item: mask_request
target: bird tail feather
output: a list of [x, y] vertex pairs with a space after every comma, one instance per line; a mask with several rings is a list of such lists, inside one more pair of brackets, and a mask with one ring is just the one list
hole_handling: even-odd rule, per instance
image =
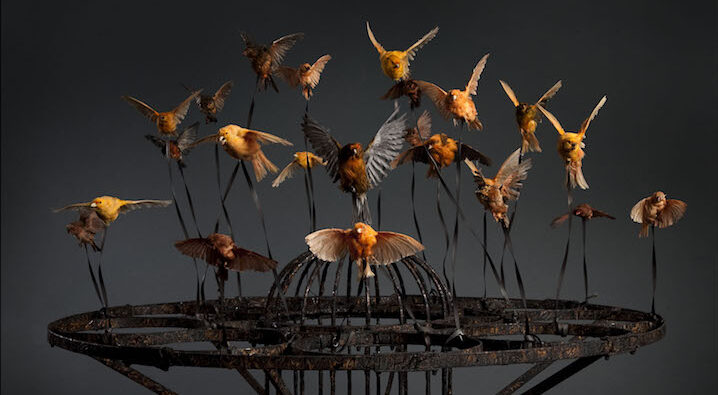
[[542, 149], [540, 147], [539, 142], [534, 133], [528, 132], [524, 134], [525, 138], [523, 140], [522, 152], [542, 152]]
[[252, 161], [255, 176], [258, 182], [260, 181], [267, 175], [268, 171], [274, 173], [278, 172], [278, 168], [266, 157], [262, 151], [259, 151], [255, 157]]
[[577, 163], [568, 163], [567, 166], [567, 176], [569, 177], [569, 181], [571, 188], [575, 188], [577, 186], [584, 190], [589, 188], [589, 187], [585, 179], [582, 171], [582, 167], [580, 163], [576, 164]]

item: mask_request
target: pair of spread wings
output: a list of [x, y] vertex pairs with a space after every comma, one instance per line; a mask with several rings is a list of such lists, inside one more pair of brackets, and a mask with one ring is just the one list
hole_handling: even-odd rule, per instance
[[[548, 101], [555, 95], [562, 86], [562, 81], [559, 81], [547, 91], [544, 94], [535, 104], [541, 106], [545, 106]], [[502, 80], [499, 80], [500, 83], [505, 92], [515, 107], [518, 107], [520, 103], [517, 98], [516, 94], [514, 92], [508, 84]]]
[[[122, 96], [122, 98], [153, 122], [156, 122], [160, 114], [160, 113], [145, 103], [131, 96]], [[202, 89], [195, 91], [174, 109], [170, 111], [174, 119], [175, 123], [180, 123], [185, 117], [188, 111], [190, 104], [197, 99], [202, 91]]]
[[296, 158], [291, 162], [284, 168], [273, 182], [272, 185], [273, 187], [277, 187], [287, 179], [293, 177], [296, 171], [300, 169], [308, 167], [312, 168], [317, 165], [325, 166], [328, 163], [322, 158], [317, 156], [310, 153], [308, 153], [302, 158]]
[[[520, 153], [520, 149], [517, 149], [504, 161], [493, 180], [493, 185], [499, 188], [503, 197], [507, 199], [514, 200], [518, 198], [521, 186], [521, 182], [527, 178], [527, 173], [532, 164], [530, 159], [525, 159], [519, 163]], [[465, 159], [465, 162], [471, 171], [478, 189], [482, 188], [487, 184], [486, 179], [478, 168], [469, 160]]]
[[209, 264], [222, 267], [234, 271], [244, 271], [251, 270], [261, 272], [266, 272], [276, 268], [277, 262], [255, 252], [235, 246], [231, 247], [235, 257], [232, 261], [225, 261], [223, 257], [211, 241], [206, 238], [193, 238], [175, 243], [176, 248], [183, 254], [195, 258], [204, 260]]
[[[398, 233], [382, 231], [377, 233], [376, 238], [376, 245], [372, 248], [373, 254], [373, 260], [368, 263], [372, 263], [386, 265], [400, 260], [408, 256], [414, 255], [424, 249], [423, 245], [414, 239], [406, 235]], [[342, 259], [349, 251], [349, 246], [352, 241], [351, 230], [345, 230], [334, 228], [320, 230], [306, 236], [305, 240], [309, 247], [311, 252], [320, 259], [325, 261], [332, 262]]]
[[[406, 50], [404, 51], [407, 66], [409, 65], [409, 62], [414, 60], [417, 51], [434, 38], [437, 34], [439, 30], [439, 26], [435, 27], [416, 42]], [[378, 52], [380, 56], [387, 52], [381, 44], [376, 39], [371, 29], [368, 21], [366, 22], [367, 32], [370, 40]], [[402, 79], [409, 77], [409, 69], [406, 67]]]
[[99, 232], [106, 228], [106, 224], [100, 219], [95, 211], [84, 207], [79, 209], [80, 215], [79, 219], [69, 224], [75, 226], [80, 227], [89, 232], [94, 234]]
[[[183, 131], [178, 137], [176, 141], [176, 145], [183, 154], [186, 154], [192, 144], [196, 141], [199, 122], [196, 122]], [[146, 135], [145, 137], [158, 147], [162, 149], [166, 149], [168, 141], [156, 136], [152, 135]]]
[[[276, 143], [291, 147], [292, 143], [280, 137], [264, 132], [242, 128], [235, 125], [236, 127], [236, 135], [245, 139], [250, 140], [254, 139], [262, 143]], [[208, 135], [196, 141], [189, 146], [190, 149], [200, 144], [207, 142], [215, 142], [219, 141], [219, 133], [216, 134]]]
[[273, 41], [272, 44], [267, 47], [254, 43], [253, 41], [247, 33], [242, 32], [241, 36], [245, 44], [248, 48], [252, 48], [258, 50], [266, 49], [268, 52], [272, 60], [272, 68], [276, 68], [283, 60], [287, 53], [296, 43], [304, 37], [304, 33], [295, 33], [287, 35]]
[[[312, 89], [316, 87], [320, 81], [320, 77], [327, 63], [331, 59], [331, 55], [324, 55], [315, 61], [308, 71], [308, 84]], [[279, 75], [292, 87], [297, 87], [300, 83], [300, 70], [293, 68], [284, 66], [280, 66], [278, 70]]]
[[[124, 213], [130, 211], [143, 208], [160, 207], [166, 207], [173, 203], [171, 200], [135, 200], [133, 201], [124, 201], [119, 210], [120, 213]], [[73, 204], [54, 210], [54, 212], [58, 212], [68, 210], [83, 210], [91, 206], [91, 202], [86, 202], [80, 203]]]
[[[397, 117], [400, 108], [396, 107], [393, 112], [380, 128], [364, 152], [363, 158], [366, 165], [366, 172], [371, 188], [376, 187], [392, 168], [391, 163], [399, 153], [404, 141], [406, 125], [406, 114]], [[305, 114], [302, 126], [305, 135], [312, 145], [317, 154], [326, 160], [327, 171], [334, 181], [339, 180], [339, 152], [342, 146], [329, 133], [324, 127]]]
[[[223, 108], [225, 104], [225, 101], [231, 92], [233, 85], [233, 81], [230, 80], [224, 83], [214, 94], [211, 98], [215, 108], [216, 112], [220, 112]], [[202, 99], [198, 96], [195, 100], [197, 104], [201, 107], [201, 103]]]
[[[658, 213], [656, 225], [660, 228], [666, 228], [676, 223], [681, 218], [682, 218], [687, 208], [687, 204], [682, 201], [674, 199], [666, 199], [666, 204], [663, 210]], [[643, 223], [646, 219], [644, 218], [645, 208], [646, 204], [651, 204], [652, 197], [648, 197], [641, 200], [636, 204], [633, 207], [630, 214], [632, 220], [638, 223]]]
[[[453, 116], [448, 107], [446, 100], [448, 93], [438, 86], [432, 83], [424, 81], [415, 81], [420, 88], [422, 93], [427, 95], [432, 101], [445, 119], [449, 119]], [[477, 92], [478, 82], [488, 60], [489, 54], [485, 54], [479, 61], [473, 70], [470, 78], [464, 90], [466, 92], [470, 95], [476, 95]]]
[[[572, 210], [571, 213], [565, 213], [551, 221], [551, 227], [557, 227], [563, 223], [568, 219], [570, 214], [572, 215], [576, 215], [577, 211], [580, 206], [578, 206]], [[603, 217], [604, 218], [614, 219], [616, 218], [607, 213], [593, 208], [589, 206], [591, 214], [591, 218], [599, 218]], [[583, 205], [586, 206], [588, 205]]]
[[[588, 118], [583, 121], [578, 132], [579, 136], [585, 135], [590, 123], [597, 115], [599, 111], [607, 101], [607, 99], [605, 95], [599, 102], [593, 110]], [[559, 122], [555, 116], [539, 105], [538, 107], [540, 110], [552, 124], [561, 136], [566, 133], [564, 129]]]

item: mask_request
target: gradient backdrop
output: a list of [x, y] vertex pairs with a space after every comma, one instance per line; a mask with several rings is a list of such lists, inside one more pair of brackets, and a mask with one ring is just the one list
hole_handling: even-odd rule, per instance
[[[636, 238], [639, 227], [627, 217], [634, 202], [659, 189], [690, 204], [687, 215], [677, 226], [658, 232], [659, 276], [656, 306], [669, 325], [665, 339], [638, 352], [599, 361], [555, 389], [555, 393], [705, 393], [715, 391], [718, 368], [716, 322], [716, 126], [716, 2], [537, 2], [393, 3], [234, 2], [230, 5], [211, 2], [2, 2], [2, 393], [143, 393], [141, 387], [87, 357], [48, 347], [45, 326], [54, 319], [98, 308], [80, 248], [63, 230], [74, 214], [53, 214], [50, 209], [105, 194], [129, 198], [170, 198], [166, 164], [156, 148], [142, 137], [157, 130], [119, 97], [128, 93], [162, 109], [172, 108], [187, 95], [180, 82], [212, 91], [231, 78], [236, 84], [218, 124], [200, 127], [203, 136], [228, 123], [244, 124], [254, 81], [239, 34], [243, 30], [265, 42], [299, 30], [307, 35], [289, 54], [284, 63], [295, 66], [330, 52], [332, 56], [311, 104], [312, 115], [332, 130], [341, 142], [368, 141], [393, 108], [391, 103], [377, 99], [391, 84], [379, 69], [378, 56], [367, 38], [364, 22], [369, 19], [379, 40], [388, 48], [406, 47], [437, 24], [440, 34], [420, 51], [412, 67], [414, 76], [447, 87], [464, 86], [477, 60], [488, 51], [492, 54], [479, 83], [477, 104], [485, 132], [461, 132], [443, 120], [425, 98], [436, 131], [459, 135], [500, 163], [519, 143], [513, 109], [497, 80], [507, 80], [522, 100], [534, 100], [560, 78], [565, 86], [548, 106], [566, 128], [574, 131], [604, 93], [609, 100], [588, 132], [584, 172], [592, 189], [575, 193], [577, 202], [587, 202], [618, 217], [615, 221], [598, 220], [589, 224], [590, 288], [600, 295], [595, 302], [647, 310], [650, 304], [650, 241]], [[193, 299], [194, 267], [171, 246], [182, 235], [172, 208], [131, 212], [112, 225], [104, 265], [111, 304], [138, 304]], [[534, 156], [513, 235], [530, 298], [549, 298], [554, 292], [567, 229], [551, 230], [548, 223], [565, 209], [562, 164], [554, 149], [558, 133], [545, 121], [537, 132], [545, 152]], [[273, 190], [268, 179], [259, 186], [275, 255], [283, 265], [305, 248], [306, 214], [302, 179], [296, 178]], [[305, 99], [281, 83], [281, 92], [258, 95], [253, 127], [283, 136], [303, 147], [299, 126]], [[233, 371], [172, 368], [169, 372], [139, 368], [180, 393], [244, 393], [250, 387]], [[207, 233], [219, 212], [211, 145], [198, 147], [188, 158], [188, 181], [194, 193], [202, 228]], [[414, 234], [409, 201], [410, 165], [393, 171], [383, 183], [383, 228]], [[241, 245], [264, 253], [258, 217], [240, 177], [228, 202]], [[429, 258], [437, 269], [443, 255], [442, 235], [434, 208], [435, 184], [423, 178], [425, 167], [418, 170], [418, 202]], [[456, 393], [496, 392], [528, 366], [456, 370]], [[316, 175], [320, 227], [349, 226], [350, 202], [319, 170]], [[458, 290], [461, 295], [481, 294], [480, 251], [464, 228], [460, 242]], [[574, 298], [583, 296], [577, 231], [562, 296]], [[483, 210], [473, 196], [471, 181], [464, 171], [461, 202], [477, 229]], [[245, 284], [247, 294], [264, 295], [270, 283], [269, 276], [250, 274]], [[295, 149], [272, 145], [264, 151], [277, 165], [284, 166]], [[494, 256], [501, 242], [500, 230], [491, 222], [490, 243]], [[193, 105], [184, 125], [204, 118]], [[233, 166], [223, 153], [223, 178]], [[508, 291], [519, 296], [512, 275]], [[497, 295], [495, 284], [490, 280], [490, 293]], [[453, 184], [454, 170], [445, 174]]]

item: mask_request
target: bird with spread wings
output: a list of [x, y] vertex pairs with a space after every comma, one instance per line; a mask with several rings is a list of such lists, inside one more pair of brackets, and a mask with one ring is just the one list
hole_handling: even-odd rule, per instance
[[499, 80], [502, 87], [516, 109], [515, 114], [522, 140], [522, 146], [521, 150], [522, 154], [528, 151], [537, 152], [542, 152], [539, 142], [535, 135], [536, 128], [541, 119], [541, 113], [537, 107], [545, 107], [547, 103], [558, 91], [562, 86], [562, 81], [559, 81], [555, 84], [535, 103], [519, 102], [515, 93], [506, 82]]
[[287, 35], [275, 40], [269, 45], [256, 44], [247, 33], [241, 33], [242, 40], [244, 41], [246, 47], [242, 54], [249, 59], [252, 68], [257, 75], [258, 86], [267, 89], [270, 83], [275, 91], [279, 91], [272, 76], [278, 69], [286, 54], [297, 42], [303, 38], [304, 33], [296, 33]]
[[126, 101], [152, 122], [155, 123], [160, 135], [168, 135], [172, 136], [176, 135], [177, 127], [185, 117], [188, 111], [190, 104], [201, 94], [202, 90], [193, 91], [185, 100], [172, 110], [164, 112], [159, 112], [154, 109], [145, 103], [131, 96], [122, 96], [122, 99]]

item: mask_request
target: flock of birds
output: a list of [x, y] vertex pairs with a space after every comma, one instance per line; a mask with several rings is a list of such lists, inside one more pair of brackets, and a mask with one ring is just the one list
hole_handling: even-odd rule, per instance
[[[582, 170], [587, 129], [607, 100], [603, 97], [575, 133], [566, 131], [555, 116], [546, 110], [547, 103], [561, 88], [560, 80], [535, 102], [521, 102], [506, 81], [499, 81], [514, 107], [522, 144], [503, 163], [494, 177], [485, 176], [480, 166], [491, 166], [491, 160], [476, 149], [444, 133], [433, 133], [429, 112], [423, 112], [414, 127], [408, 127], [406, 114], [400, 115], [397, 105], [368, 145], [353, 143], [341, 144], [318, 122], [305, 113], [301, 127], [314, 152], [296, 152], [292, 160], [282, 171], [268, 159], [262, 150], [263, 144], [293, 145], [288, 140], [272, 134], [232, 124], [219, 128], [217, 133], [198, 138], [198, 122], [181, 131], [179, 127], [194, 103], [204, 115], [206, 123], [215, 123], [233, 87], [232, 81], [227, 81], [213, 95], [204, 95], [203, 90], [187, 88], [189, 96], [172, 110], [161, 112], [132, 96], [121, 97], [156, 126], [158, 134], [146, 136], [169, 161], [176, 161], [181, 170], [185, 165], [185, 157], [193, 148], [205, 143], [219, 144], [229, 156], [239, 161], [251, 163], [257, 183], [271, 173], [280, 173], [271, 185], [277, 187], [298, 172], [323, 167], [341, 190], [352, 195], [354, 225], [348, 229], [321, 229], [310, 234], [304, 239], [312, 253], [322, 260], [335, 261], [348, 255], [359, 267], [359, 278], [374, 276], [370, 265], [388, 264], [422, 251], [424, 246], [411, 236], [373, 229], [366, 194], [383, 180], [392, 168], [416, 161], [428, 165], [427, 178], [441, 177], [441, 169], [464, 161], [474, 178], [476, 198], [504, 229], [510, 227], [509, 203], [518, 199], [520, 189], [531, 167], [531, 160], [523, 156], [529, 152], [542, 152], [535, 133], [543, 115], [559, 133], [557, 149], [565, 164], [566, 182], [571, 207], [570, 191], [575, 188], [589, 188]], [[438, 34], [438, 26], [405, 50], [386, 50], [378, 41], [367, 22], [366, 28], [369, 39], [378, 52], [381, 71], [395, 83], [382, 98], [391, 99], [408, 98], [412, 110], [420, 106], [422, 96], [427, 96], [442, 117], [469, 130], [483, 130], [473, 98], [477, 94], [478, 82], [489, 58], [489, 53], [478, 60], [465, 87], [446, 90], [430, 82], [412, 79], [409, 65], [415, 59], [418, 51]], [[256, 43], [247, 34], [241, 34], [245, 45], [243, 53], [249, 60], [257, 78], [257, 89], [278, 89], [275, 77], [300, 90], [306, 100], [310, 100], [331, 57], [325, 54], [311, 64], [306, 62], [295, 69], [282, 64], [287, 53], [303, 36], [302, 32], [282, 37], [267, 45]], [[181, 253], [216, 266], [220, 278], [226, 279], [228, 271], [267, 271], [276, 269], [277, 262], [269, 257], [238, 247], [230, 236], [220, 234], [216, 231], [206, 237], [189, 238], [174, 244]], [[140, 208], [170, 206], [171, 200], [125, 200], [110, 196], [100, 196], [88, 202], [71, 204], [56, 211], [79, 210], [79, 218], [67, 225], [67, 231], [76, 238], [85, 249], [102, 250], [94, 239], [123, 213]], [[636, 203], [630, 214], [632, 220], [641, 224], [640, 237], [647, 236], [649, 229], [671, 226], [683, 216], [686, 210], [685, 202], [667, 198], [663, 192], [656, 192]], [[574, 215], [585, 220], [600, 217], [613, 217], [582, 203], [555, 220], [552, 225], [557, 226]], [[401, 151], [406, 142], [410, 148]]]

